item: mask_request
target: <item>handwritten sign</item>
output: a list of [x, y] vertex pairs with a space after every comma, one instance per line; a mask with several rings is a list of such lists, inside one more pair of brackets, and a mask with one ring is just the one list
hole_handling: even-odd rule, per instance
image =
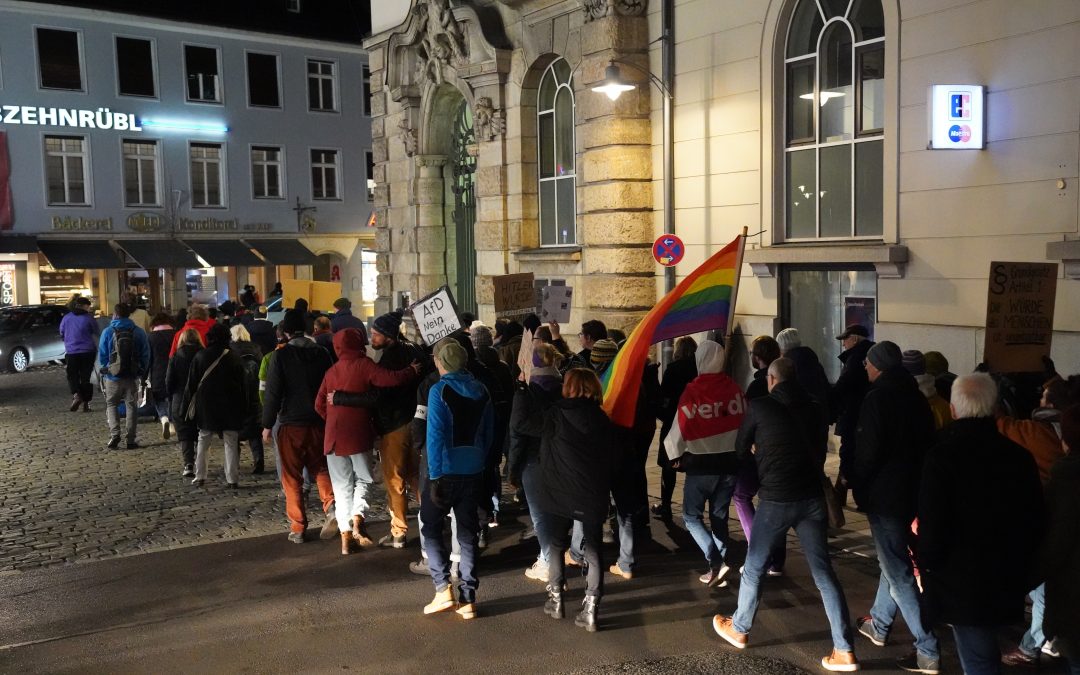
[[533, 366], [533, 354], [535, 350], [535, 346], [533, 338], [533, 332], [525, 328], [522, 338], [521, 346], [519, 352], [517, 364], [521, 374], [520, 379], [525, 382], [529, 382]]
[[534, 289], [534, 273], [519, 273], [494, 277], [494, 302], [496, 317], [498, 318], [527, 315], [536, 311], [536, 293]]
[[546, 286], [542, 292], [540, 320], [544, 323], [557, 322], [561, 324], [566, 324], [570, 322], [571, 304], [573, 288], [568, 286]]
[[989, 281], [986, 327], [983, 361], [995, 372], [1037, 372], [1043, 370], [1042, 357], [1049, 355], [1051, 347], [1058, 265], [1054, 263], [1027, 263], [991, 262]]
[[448, 287], [444, 286], [419, 300], [408, 308], [414, 319], [420, 336], [425, 344], [431, 346], [448, 335], [461, 328], [460, 319]]

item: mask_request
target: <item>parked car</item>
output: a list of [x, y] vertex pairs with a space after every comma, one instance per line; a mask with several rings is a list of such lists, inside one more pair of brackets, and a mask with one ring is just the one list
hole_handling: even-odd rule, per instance
[[59, 333], [59, 325], [62, 318], [69, 310], [65, 307], [54, 305], [26, 305], [0, 308], [0, 365], [13, 372], [23, 373], [29, 367], [63, 359], [65, 355], [64, 343]]

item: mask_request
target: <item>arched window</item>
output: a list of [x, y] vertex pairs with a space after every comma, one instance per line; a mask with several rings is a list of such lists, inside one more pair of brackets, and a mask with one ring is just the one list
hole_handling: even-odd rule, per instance
[[872, 238], [883, 237], [883, 143], [885, 108], [885, 33], [881, 0], [798, 0], [787, 34], [785, 53], [785, 131], [784, 164], [785, 236], [786, 240]]
[[540, 246], [570, 245], [577, 243], [576, 228], [576, 210], [575, 105], [571, 69], [565, 60], [560, 58], [551, 63], [544, 72], [540, 85], [537, 101], [538, 175]]

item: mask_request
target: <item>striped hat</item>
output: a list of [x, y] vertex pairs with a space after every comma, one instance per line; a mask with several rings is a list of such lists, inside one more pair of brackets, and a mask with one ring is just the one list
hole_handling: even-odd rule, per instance
[[618, 346], [614, 341], [607, 339], [601, 339], [594, 343], [590, 353], [590, 362], [595, 367], [605, 365], [613, 361], [618, 352]]
[[470, 338], [474, 348], [489, 347], [493, 345], [493, 336], [489, 327], [482, 325], [476, 325], [470, 329]]

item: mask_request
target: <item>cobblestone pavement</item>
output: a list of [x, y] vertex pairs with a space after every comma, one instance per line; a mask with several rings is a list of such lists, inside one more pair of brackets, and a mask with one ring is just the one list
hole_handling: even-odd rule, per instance
[[[175, 442], [162, 440], [159, 425], [149, 419], [138, 425], [139, 449], [105, 449], [109, 435], [102, 401], [96, 396], [90, 413], [68, 411], [69, 398], [63, 367], [49, 366], [20, 374], [0, 373], [0, 574], [40, 566], [143, 553], [231, 539], [287, 532], [283, 498], [276, 476], [272, 449], [267, 449], [266, 474], [251, 476], [251, 455], [245, 444], [241, 448], [240, 489], [227, 489], [223, 475], [223, 450], [219, 440], [211, 446], [206, 487], [194, 489], [181, 475], [181, 454]], [[371, 497], [373, 522], [385, 518], [385, 494], [379, 484]], [[323, 523], [315, 489], [307, 502], [312, 527]]]

